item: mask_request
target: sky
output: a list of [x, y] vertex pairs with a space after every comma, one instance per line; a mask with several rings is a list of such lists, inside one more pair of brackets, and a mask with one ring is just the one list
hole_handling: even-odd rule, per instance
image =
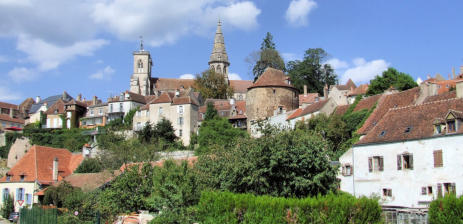
[[153, 61], [152, 77], [177, 78], [191, 78], [207, 69], [218, 18], [222, 21], [226, 47], [230, 62], [230, 79], [252, 80], [251, 67], [247, 59], [258, 49], [267, 31], [274, 36], [277, 49], [286, 61], [303, 59], [305, 51], [310, 48], [323, 48], [329, 55], [326, 61], [334, 67], [341, 84], [350, 78], [358, 84], [366, 83], [389, 67], [393, 67], [414, 77], [424, 79], [429, 75], [433, 76], [438, 73], [447, 78], [454, 67], [458, 73], [463, 61], [463, 20], [459, 15], [463, 9], [463, 1], [456, 0], [452, 1], [393, 0], [383, 1], [361, 0], [171, 0], [77, 0], [73, 1], [51, 0], [0, 0], [0, 101], [19, 104], [26, 98], [39, 96], [43, 98], [66, 91], [73, 97], [80, 93], [88, 99], [95, 95], [104, 100], [128, 89], [133, 63], [132, 52], [139, 49], [140, 36], [144, 36], [145, 50], [150, 51]]

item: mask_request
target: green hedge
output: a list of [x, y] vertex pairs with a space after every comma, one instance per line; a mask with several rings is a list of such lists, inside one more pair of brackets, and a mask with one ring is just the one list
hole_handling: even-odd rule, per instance
[[429, 216], [429, 224], [450, 224], [463, 223], [463, 196], [458, 198], [454, 195], [450, 194], [442, 198], [439, 198], [433, 201], [430, 205], [428, 216]]
[[228, 192], [203, 192], [197, 207], [196, 219], [201, 223], [257, 223], [344, 223], [382, 223], [381, 214], [381, 208], [376, 200], [363, 197], [358, 199], [353, 196], [344, 193], [336, 194], [332, 193], [328, 195], [302, 199], [264, 196], [257, 196], [250, 194], [235, 194]]

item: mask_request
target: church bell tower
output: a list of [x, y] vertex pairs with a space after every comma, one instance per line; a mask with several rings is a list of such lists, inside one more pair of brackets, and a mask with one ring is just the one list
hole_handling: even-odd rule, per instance
[[141, 38], [140, 46], [140, 50], [133, 52], [133, 73], [131, 77], [130, 84], [130, 91], [144, 96], [152, 94], [151, 85], [151, 74], [152, 60], [149, 51], [144, 50], [143, 44], [143, 40]]
[[221, 27], [221, 22], [219, 19], [216, 32], [214, 40], [214, 44], [210, 59], [208, 64], [210, 69], [215, 71], [216, 73], [223, 74], [225, 79], [226, 83], [229, 83], [228, 76], [228, 71], [230, 63], [229, 64], [228, 57], [225, 47], [224, 38]]

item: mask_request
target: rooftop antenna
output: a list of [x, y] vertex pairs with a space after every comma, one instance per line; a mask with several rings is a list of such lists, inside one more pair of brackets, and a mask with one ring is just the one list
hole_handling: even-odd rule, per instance
[[143, 36], [139, 36], [140, 40], [140, 51], [144, 51], [143, 40]]

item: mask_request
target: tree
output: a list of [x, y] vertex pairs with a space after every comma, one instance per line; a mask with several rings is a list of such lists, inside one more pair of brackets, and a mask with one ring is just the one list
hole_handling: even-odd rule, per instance
[[97, 173], [101, 171], [102, 171], [103, 168], [101, 163], [98, 159], [94, 158], [86, 158], [79, 166], [75, 171], [75, 173]]
[[222, 99], [226, 99], [233, 95], [233, 90], [231, 86], [229, 86], [225, 79], [223, 74], [217, 73], [212, 70], [205, 70], [201, 75], [197, 75], [194, 81], [194, 85], [197, 90], [201, 93], [204, 98]]
[[400, 91], [406, 90], [417, 86], [417, 84], [409, 74], [397, 71], [397, 70], [391, 67], [384, 71], [381, 76], [376, 76], [375, 79], [371, 80], [368, 88], [367, 95], [374, 95], [382, 93], [386, 90], [392, 87]]
[[204, 120], [209, 120], [213, 119], [218, 118], [218, 113], [214, 106], [215, 105], [211, 102], [208, 102], [206, 111]]
[[157, 124], [153, 126], [148, 122], [145, 125], [143, 129], [137, 132], [139, 141], [142, 143], [157, 143], [161, 140], [166, 142], [167, 143], [173, 143], [179, 138], [175, 135], [175, 131], [170, 121], [164, 118], [162, 118]]
[[65, 198], [73, 192], [75, 191], [79, 191], [80, 189], [73, 187], [72, 185], [65, 181], [64, 181], [57, 186], [50, 186], [45, 190], [43, 202], [45, 205], [52, 204], [58, 207], [62, 207], [64, 202]]
[[280, 70], [285, 70], [285, 64], [279, 53], [275, 48], [275, 44], [273, 41], [273, 37], [268, 31], [263, 41], [259, 52], [257, 52], [257, 59], [253, 67], [254, 81], [256, 81], [265, 70], [268, 67], [274, 68]]
[[288, 62], [287, 66], [287, 70], [290, 77], [293, 85], [302, 93], [304, 85], [307, 85], [309, 92], [318, 92], [319, 94], [323, 94], [323, 89], [325, 85], [333, 85], [337, 83], [337, 76], [334, 71], [330, 64], [325, 64], [328, 55], [323, 49], [319, 48], [306, 50], [304, 57], [302, 61], [297, 60]]
[[310, 135], [303, 131], [298, 130], [294, 131], [284, 131], [275, 135], [262, 137], [257, 139], [249, 138], [240, 140], [231, 149], [215, 151], [213, 156], [201, 155], [195, 165], [198, 173], [198, 177], [203, 185], [220, 190], [225, 190], [237, 193], [251, 193], [259, 195], [265, 195], [288, 197], [304, 197], [327, 193], [336, 190], [337, 185], [336, 174], [336, 168], [331, 165], [326, 152], [326, 142], [317, 135]]
[[233, 145], [237, 139], [246, 137], [247, 133], [241, 129], [235, 128], [231, 125], [227, 118], [216, 117], [216, 118], [209, 120], [203, 121], [201, 126], [199, 130], [199, 134], [197, 138], [198, 139], [199, 147], [196, 152], [198, 154], [205, 154], [210, 153], [212, 148], [219, 147], [223, 147], [227, 148]]
[[124, 126], [129, 129], [132, 129], [133, 119], [133, 118], [135, 114], [138, 110], [140, 108], [136, 107], [138, 108], [134, 108], [130, 110], [127, 113], [124, 117], [123, 120]]
[[6, 219], [9, 218], [10, 213], [14, 212], [14, 201], [13, 197], [9, 194], [7, 194], [5, 198], [2, 200], [4, 200], [1, 212], [2, 212], [2, 217]]

